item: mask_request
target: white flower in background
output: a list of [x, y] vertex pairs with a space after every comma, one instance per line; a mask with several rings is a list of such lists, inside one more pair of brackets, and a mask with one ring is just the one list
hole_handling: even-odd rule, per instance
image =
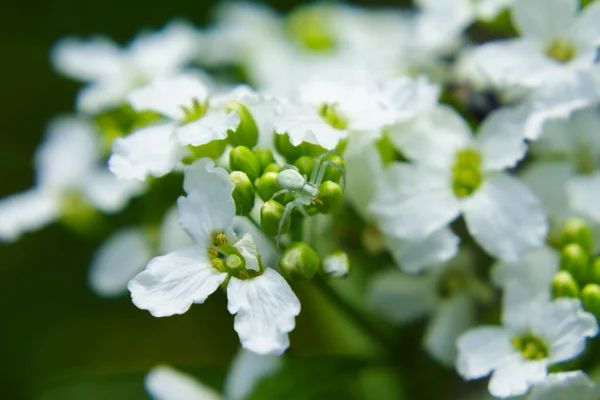
[[94, 208], [107, 213], [113, 213], [121, 210], [132, 196], [139, 194], [142, 189], [139, 184], [117, 180], [101, 163], [101, 146], [93, 125], [85, 120], [73, 117], [62, 117], [56, 119], [49, 124], [45, 138], [37, 150], [34, 158], [36, 173], [35, 186], [29, 190], [6, 197], [0, 201], [0, 241], [11, 241], [17, 239], [21, 234], [38, 229], [70, 213], [77, 213], [82, 208]]
[[223, 396], [219, 393], [190, 376], [167, 366], [158, 366], [152, 369], [147, 375], [145, 381], [146, 390], [153, 400], [241, 400], [248, 397], [256, 386], [261, 380], [274, 374], [281, 366], [281, 358], [267, 355], [258, 355], [248, 351], [240, 350], [233, 361], [226, 378]]
[[179, 249], [162, 256], [153, 258], [144, 270], [129, 282], [128, 288], [131, 293], [133, 303], [139, 308], [148, 310], [155, 318], [185, 313], [193, 303], [201, 304], [227, 280], [228, 311], [235, 315], [234, 328], [238, 333], [243, 347], [259, 354], [282, 354], [289, 345], [288, 333], [295, 327], [294, 317], [300, 313], [300, 304], [287, 282], [274, 270], [263, 265], [254, 240], [250, 234], [244, 234], [240, 239], [235, 235], [233, 229], [235, 213], [235, 206], [232, 196], [233, 186], [226, 171], [217, 167], [208, 159], [201, 159], [185, 169], [184, 188], [188, 195], [179, 199], [178, 204], [180, 224], [194, 241], [195, 245]]
[[600, 17], [600, 4], [594, 3], [579, 12], [579, 0], [520, 0], [515, 2], [512, 11], [512, 20], [522, 37], [493, 42], [481, 45], [477, 52], [479, 64], [484, 72], [498, 85], [507, 87], [514, 85], [532, 88], [540, 87], [570, 74], [575, 70], [588, 70], [594, 65], [597, 55], [596, 50], [600, 36], [598, 21]]
[[600, 391], [597, 385], [582, 371], [575, 371], [571, 372], [551, 373], [542, 383], [537, 385], [532, 389], [529, 400], [567, 400], [571, 399], [584, 400], [597, 400], [600, 396]]
[[436, 105], [440, 89], [423, 78], [415, 79], [406, 76], [402, 76], [394, 78], [378, 80], [361, 78], [357, 80], [335, 80], [320, 78], [315, 78], [299, 87], [293, 101], [284, 101], [279, 108], [273, 124], [276, 132], [280, 134], [287, 133], [293, 146], [303, 142], [307, 142], [319, 145], [327, 149], [332, 149], [351, 131], [366, 132], [375, 139], [381, 136], [382, 129], [398, 122], [406, 121], [418, 113]]
[[368, 295], [369, 302], [375, 310], [382, 313], [392, 321], [398, 324], [404, 324], [431, 315], [423, 341], [424, 348], [436, 360], [449, 367], [454, 364], [457, 353], [455, 343], [458, 336], [464, 332], [475, 323], [475, 311], [476, 301], [488, 301], [491, 293], [474, 275], [467, 263], [468, 259], [459, 257], [457, 260], [421, 275], [416, 275], [390, 270], [377, 274], [370, 283]]
[[369, 207], [370, 212], [378, 217], [382, 230], [400, 238], [411, 239], [424, 238], [445, 227], [462, 214], [471, 235], [490, 254], [506, 260], [517, 260], [525, 251], [543, 245], [548, 229], [548, 223], [538, 200], [524, 183], [502, 171], [516, 165], [525, 155], [527, 148], [520, 129], [521, 116], [519, 110], [509, 109], [500, 109], [489, 116], [480, 127], [478, 135], [474, 137], [465, 121], [453, 110], [444, 106], [440, 106], [408, 123], [399, 125], [390, 135], [397, 148], [414, 163], [392, 163], [385, 184], [381, 185]]
[[51, 57], [55, 69], [66, 76], [88, 83], [80, 92], [77, 101], [78, 110], [89, 113], [97, 113], [119, 105], [125, 101], [125, 97], [129, 91], [158, 77], [173, 75], [181, 71], [201, 52], [201, 37], [194, 27], [183, 22], [172, 22], [159, 31], [152, 33], [145, 32], [136, 37], [127, 48], [121, 48], [111, 40], [103, 37], [97, 37], [87, 40], [72, 38], [64, 38], [54, 46]]
[[[457, 344], [459, 354], [456, 366], [458, 373], [467, 380], [483, 378], [491, 374], [488, 389], [492, 395], [503, 398], [525, 394], [531, 386], [543, 382], [546, 378], [550, 365], [570, 360], [578, 356], [585, 350], [586, 338], [597, 336], [598, 326], [594, 316], [582, 310], [579, 299], [560, 298], [555, 301], [534, 307], [527, 307], [526, 301], [520, 302], [524, 307], [511, 307], [503, 311], [503, 326], [482, 326], [469, 330], [458, 339]], [[524, 298], [515, 291], [506, 293], [507, 296], [516, 296], [514, 300], [505, 300], [505, 304], [516, 304]]]

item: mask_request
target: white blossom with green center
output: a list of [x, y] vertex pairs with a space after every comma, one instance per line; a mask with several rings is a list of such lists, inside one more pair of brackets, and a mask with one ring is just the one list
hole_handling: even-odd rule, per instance
[[[600, 19], [600, 4], [595, 2], [580, 12], [578, 0], [520, 0], [515, 2], [512, 11], [512, 20], [521, 36], [517, 38], [498, 41], [483, 45], [476, 50], [478, 63], [482, 69], [496, 85], [507, 87], [516, 85], [532, 88], [544, 87], [562, 79], [577, 79], [573, 72], [593, 69], [596, 57], [596, 49], [600, 34], [597, 23]], [[583, 96], [588, 88], [583, 87], [579, 89]]]
[[295, 327], [295, 317], [300, 313], [300, 304], [287, 282], [274, 270], [263, 265], [258, 249], [251, 235], [247, 233], [238, 239], [233, 230], [235, 213], [235, 206], [232, 196], [233, 186], [226, 171], [215, 166], [211, 159], [201, 159], [185, 169], [184, 189], [188, 193], [186, 197], [181, 197], [178, 202], [180, 225], [193, 239], [195, 245], [181, 248], [150, 260], [146, 268], [129, 282], [128, 287], [134, 304], [139, 308], [148, 310], [153, 316], [160, 317], [185, 313], [193, 303], [202, 303], [223, 284], [227, 284], [228, 311], [235, 315], [234, 326], [243, 347], [259, 354], [282, 354], [289, 345], [288, 333]]
[[395, 237], [407, 239], [425, 238], [445, 227], [460, 215], [464, 217], [468, 230], [477, 242], [490, 254], [503, 259], [515, 261], [525, 252], [542, 244], [548, 231], [548, 223], [537, 198], [520, 180], [503, 171], [514, 166], [524, 155], [527, 149], [518, 126], [521, 116], [520, 111], [515, 109], [504, 109], [490, 115], [480, 128], [477, 136], [473, 136], [469, 127], [461, 117], [448, 107], [441, 106], [421, 115], [409, 123], [399, 125], [389, 134], [397, 149], [413, 163], [392, 163], [387, 174], [386, 182], [380, 186], [369, 208], [370, 212], [379, 218], [382, 230]]

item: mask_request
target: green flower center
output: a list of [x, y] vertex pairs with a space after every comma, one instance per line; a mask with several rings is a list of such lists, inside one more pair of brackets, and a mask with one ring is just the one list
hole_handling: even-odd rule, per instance
[[474, 149], [468, 149], [459, 151], [455, 162], [452, 168], [453, 174], [453, 190], [458, 197], [466, 197], [471, 195], [478, 189], [482, 182], [481, 160], [479, 154]]
[[329, 16], [327, 10], [317, 6], [306, 6], [298, 9], [291, 13], [288, 19], [288, 29], [291, 35], [300, 45], [309, 50], [316, 52], [322, 52], [324, 53], [332, 51], [336, 46], [335, 39], [332, 34], [330, 27]]
[[546, 46], [545, 52], [548, 56], [558, 61], [558, 62], [565, 63], [571, 60], [576, 56], [577, 50], [574, 44], [568, 40], [561, 38], [555, 38]]
[[190, 107], [182, 105], [179, 106], [184, 111], [184, 116], [183, 123], [185, 124], [199, 119], [204, 116], [209, 107], [209, 103], [208, 98], [201, 102], [199, 102], [197, 98], [192, 98], [192, 104]]
[[212, 247], [207, 250], [207, 252], [213, 268], [221, 272], [227, 273], [229, 275], [242, 280], [253, 278], [262, 274], [263, 268], [261, 263], [261, 271], [257, 271], [246, 269], [246, 260], [236, 247], [227, 241], [226, 233], [213, 233]]
[[338, 113], [336, 104], [323, 104], [319, 109], [319, 113], [328, 124], [335, 128], [339, 130], [343, 130], [347, 128], [348, 123], [347, 119], [342, 116]]
[[512, 343], [516, 350], [522, 353], [525, 358], [529, 360], [538, 360], [543, 359], [548, 357], [549, 353], [548, 347], [543, 340], [531, 334], [526, 334], [519, 337], [515, 337], [512, 339]]

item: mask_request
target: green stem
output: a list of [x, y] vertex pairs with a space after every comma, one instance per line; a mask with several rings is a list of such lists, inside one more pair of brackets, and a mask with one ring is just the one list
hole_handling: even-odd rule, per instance
[[395, 340], [387, 334], [378, 329], [375, 325], [358, 310], [350, 304], [348, 302], [326, 283], [324, 279], [320, 277], [316, 277], [314, 280], [315, 284], [326, 297], [346, 314], [361, 330], [375, 341], [379, 345], [391, 351], [396, 348]]

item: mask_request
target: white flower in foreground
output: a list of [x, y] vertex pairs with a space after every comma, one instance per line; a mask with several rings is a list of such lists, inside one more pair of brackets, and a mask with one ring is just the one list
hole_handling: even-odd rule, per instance
[[66, 215], [75, 214], [91, 207], [107, 213], [117, 212], [124, 207], [132, 196], [139, 194], [141, 188], [139, 184], [117, 180], [101, 163], [101, 147], [94, 127], [87, 121], [73, 117], [60, 117], [51, 122], [44, 139], [37, 151], [34, 158], [36, 173], [36, 182], [34, 187], [26, 191], [12, 195], [0, 200], [0, 241], [15, 241], [21, 234], [38, 229]]
[[282, 354], [289, 345], [288, 333], [295, 327], [295, 317], [300, 313], [300, 304], [287, 282], [274, 270], [263, 265], [254, 240], [249, 233], [237, 238], [233, 231], [235, 205], [232, 196], [233, 186], [226, 171], [217, 167], [208, 159], [201, 159], [185, 169], [184, 188], [188, 195], [179, 199], [178, 204], [180, 224], [193, 239], [195, 245], [179, 249], [151, 260], [144, 271], [131, 280], [128, 286], [134, 304], [139, 308], [148, 310], [155, 318], [185, 313], [193, 303], [201, 304], [227, 280], [228, 311], [235, 315], [234, 328], [238, 333], [243, 347], [259, 354]]
[[504, 310], [503, 319], [504, 327], [485, 326], [474, 328], [462, 335], [457, 342], [459, 354], [456, 365], [458, 373], [467, 380], [483, 378], [491, 374], [488, 389], [492, 395], [503, 398], [525, 394], [531, 386], [543, 382], [546, 378], [550, 365], [573, 359], [584, 351], [586, 338], [596, 336], [598, 332], [597, 322], [594, 316], [582, 310], [580, 300], [561, 298], [536, 308], [527, 307], [521, 308], [515, 307], [509, 310]]
[[118, 105], [124, 102], [126, 94], [133, 88], [150, 81], [157, 77], [171, 75], [180, 71], [200, 53], [200, 36], [194, 27], [182, 22], [172, 22], [159, 31], [152, 33], [142, 33], [132, 41], [126, 49], [120, 48], [112, 41], [103, 37], [96, 37], [86, 41], [73, 38], [65, 38], [58, 42], [52, 50], [52, 61], [56, 70], [69, 77], [89, 83], [79, 94], [77, 104], [79, 110], [90, 113], [96, 113]]
[[548, 223], [538, 200], [524, 183], [502, 171], [513, 166], [524, 157], [527, 147], [522, 137], [519, 123], [521, 116], [518, 110], [502, 109], [491, 114], [483, 123], [478, 134], [475, 138], [465, 121], [453, 110], [443, 105], [418, 117], [410, 123], [399, 125], [391, 134], [391, 138], [400, 151], [415, 163], [395, 163], [391, 165], [385, 184], [380, 185], [368, 211], [377, 216], [383, 231], [404, 239], [422, 239], [445, 227], [462, 214], [471, 235], [490, 254], [506, 260], [517, 260], [525, 251], [543, 245], [548, 229]]
[[474, 324], [476, 300], [488, 300], [489, 292], [477, 279], [462, 259], [440, 267], [423, 275], [414, 275], [392, 270], [377, 274], [370, 285], [368, 298], [371, 306], [397, 324], [405, 324], [423, 317], [431, 315], [423, 341], [424, 348], [434, 359], [447, 366], [453, 366], [457, 353], [455, 344], [457, 337]]
[[572, 399], [583, 400], [597, 400], [600, 396], [600, 390], [596, 384], [582, 371], [575, 371], [571, 372], [551, 373], [544, 381], [533, 388], [530, 395], [529, 400], [568, 400]]
[[328, 149], [335, 148], [339, 141], [347, 136], [349, 131], [366, 132], [376, 139], [380, 136], [383, 128], [409, 119], [418, 113], [437, 104], [439, 88], [423, 79], [416, 80], [406, 76], [379, 80], [368, 79], [340, 81], [328, 79], [313, 79], [301, 86], [294, 97], [294, 101], [286, 101], [282, 103], [274, 120], [275, 131], [280, 134], [287, 133], [293, 146], [305, 142], [316, 144]]
[[213, 389], [201, 383], [192, 377], [167, 366], [157, 366], [148, 373], [145, 379], [145, 386], [148, 393], [153, 400], [221, 400], [222, 396]]
[[594, 3], [579, 12], [579, 0], [519, 0], [513, 5], [512, 19], [522, 37], [504, 40], [482, 45], [477, 52], [479, 63], [483, 71], [496, 83], [504, 86], [517, 85], [527, 87], [540, 87], [559, 79], [577, 69], [582, 70], [589, 69], [594, 65], [596, 58], [596, 50], [600, 36], [598, 21], [600, 17], [600, 4]]

